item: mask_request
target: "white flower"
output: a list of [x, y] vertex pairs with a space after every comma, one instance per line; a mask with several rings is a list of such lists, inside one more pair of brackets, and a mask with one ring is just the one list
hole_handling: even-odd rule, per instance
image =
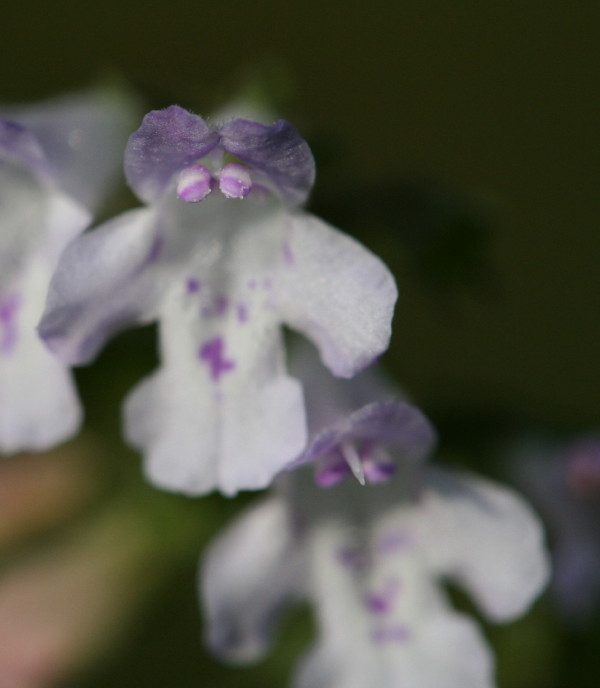
[[[66, 362], [78, 364], [90, 361], [110, 335], [129, 324], [159, 320], [161, 369], [134, 389], [125, 404], [125, 430], [131, 443], [144, 452], [148, 477], [162, 487], [199, 495], [219, 487], [226, 494], [263, 487], [302, 451], [307, 439], [301, 385], [286, 373], [282, 325], [298, 330], [316, 343], [326, 364], [338, 376], [352, 376], [387, 348], [396, 289], [392, 277], [382, 263], [359, 244], [297, 207], [305, 200], [314, 180], [314, 163], [309, 148], [293, 127], [282, 121], [269, 126], [238, 119], [212, 129], [202, 119], [174, 105], [166, 110], [149, 113], [138, 131], [131, 136], [125, 157], [126, 174], [135, 192], [149, 205], [122, 215], [73, 243], [63, 256], [50, 289], [48, 305], [40, 330], [48, 345]], [[238, 162], [227, 162], [224, 155], [235, 156]]]
[[[526, 504], [510, 490], [470, 474], [422, 466], [419, 461], [432, 445], [433, 430], [419, 410], [400, 400], [370, 403], [354, 411], [351, 405], [364, 402], [377, 386], [369, 376], [348, 383], [337, 397], [321, 371], [322, 386], [312, 385], [308, 409], [314, 436], [305, 457], [317, 461], [316, 484], [302, 468], [283, 477], [277, 491], [242, 514], [209, 549], [202, 566], [200, 586], [210, 648], [227, 660], [243, 662], [258, 658], [265, 652], [283, 609], [297, 599], [306, 599], [314, 604], [321, 638], [299, 667], [293, 685], [299, 688], [486, 688], [493, 686], [493, 659], [475, 622], [453, 609], [441, 584], [448, 579], [465, 589], [491, 621], [504, 622], [521, 615], [546, 584], [548, 567], [540, 523]], [[332, 465], [330, 457], [347, 459], [348, 447], [361, 464], [358, 471], [341, 460], [332, 480], [324, 479]], [[350, 479], [330, 490], [317, 487], [339, 482], [338, 477], [351, 471], [375, 485], [362, 486]], [[378, 460], [389, 466], [394, 458], [396, 471], [376, 469]]]
[[0, 452], [11, 453], [26, 450], [44, 450], [74, 434], [80, 424], [81, 410], [70, 374], [45, 348], [35, 329], [41, 315], [51, 274], [65, 245], [88, 225], [93, 211], [118, 173], [117, 154], [132, 114], [132, 106], [127, 100], [104, 89], [24, 108], [0, 108]]
[[233, 661], [248, 661], [262, 656], [285, 606], [302, 597], [315, 604], [321, 639], [300, 665], [293, 685], [299, 688], [362, 688], [373, 685], [383, 688], [490, 688], [493, 684], [493, 660], [479, 629], [469, 617], [453, 610], [440, 583], [448, 578], [465, 589], [491, 621], [506, 622], [522, 614], [546, 583], [548, 569], [539, 522], [524, 502], [509, 490], [475, 476], [430, 468], [421, 470], [419, 487], [406, 475], [383, 484], [366, 488], [350, 480], [332, 491], [322, 491], [295, 476], [291, 496], [273, 495], [244, 513], [211, 547], [204, 562], [201, 589], [210, 646], [218, 655]]

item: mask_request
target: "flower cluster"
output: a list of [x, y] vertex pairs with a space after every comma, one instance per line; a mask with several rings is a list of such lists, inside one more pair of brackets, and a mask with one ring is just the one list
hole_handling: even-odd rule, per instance
[[[207, 644], [220, 656], [239, 663], [263, 656], [283, 609], [298, 599], [309, 599], [315, 606], [322, 639], [300, 664], [293, 685], [299, 688], [361, 688], [367, 685], [416, 688], [486, 688], [493, 685], [493, 660], [480, 631], [468, 617], [453, 610], [440, 583], [449, 579], [466, 590], [490, 620], [501, 623], [519, 617], [545, 585], [549, 571], [539, 521], [525, 503], [510, 490], [467, 473], [426, 466], [422, 462], [434, 443], [434, 432], [426, 418], [413, 406], [399, 399], [370, 403], [348, 413], [348, 399], [361, 404], [379, 386], [368, 373], [344, 386], [330, 379], [307, 404], [313, 412], [313, 439], [305, 457], [316, 461], [314, 481], [302, 470], [281, 478], [275, 492], [240, 516], [213, 544], [201, 565], [200, 588], [208, 626]], [[323, 490], [351, 471], [373, 485], [367, 488], [350, 479], [332, 490]], [[315, 361], [307, 377], [324, 374]], [[323, 411], [323, 395], [327, 401], [328, 414]], [[338, 420], [330, 419], [337, 407]]]
[[[303, 209], [315, 177], [315, 164], [307, 142], [285, 120], [269, 124], [236, 118], [214, 125], [176, 105], [149, 113], [125, 145], [125, 177], [142, 205], [83, 233], [116, 172], [116, 161], [132, 111], [129, 103], [94, 94], [23, 111], [7, 109], [0, 121], [0, 218], [2, 225], [0, 300], [0, 450], [45, 449], [76, 432], [81, 415], [68, 367], [90, 363], [114, 334], [130, 326], [158, 322], [160, 367], [131, 391], [124, 403], [124, 432], [129, 442], [143, 454], [146, 476], [157, 486], [195, 496], [218, 490], [227, 495], [276, 485], [273, 493], [240, 517], [211, 547], [202, 566], [201, 595], [206, 613], [209, 645], [221, 656], [238, 662], [262, 655], [284, 606], [303, 597], [315, 603], [322, 638], [300, 666], [295, 683], [299, 688], [427, 687], [487, 688], [493, 684], [492, 658], [475, 623], [451, 607], [441, 583], [447, 578], [466, 588], [488, 618], [504, 622], [522, 613], [545, 585], [547, 565], [539, 522], [526, 505], [510, 491], [477, 477], [425, 465], [437, 437], [425, 415], [366, 368], [388, 348], [397, 289], [388, 268], [362, 245]], [[302, 335], [318, 349], [321, 364], [305, 343], [288, 367], [284, 326]]]
[[[52, 351], [68, 364], [88, 363], [111, 334], [129, 324], [159, 320], [162, 368], [134, 390], [125, 403], [125, 430], [132, 444], [144, 452], [148, 477], [160, 486], [197, 495], [217, 488], [227, 494], [263, 487], [302, 451], [307, 439], [301, 385], [287, 374], [281, 327], [286, 325], [308, 336], [319, 348], [324, 361], [335, 374], [349, 377], [372, 362], [388, 345], [396, 287], [385, 266], [362, 246], [299, 208], [314, 180], [314, 161], [307, 145], [292, 126], [282, 121], [269, 126], [238, 119], [212, 129], [199, 117], [176, 106], [147, 115], [138, 131], [131, 136], [125, 154], [125, 171], [132, 188], [147, 205], [118, 217], [72, 243], [65, 252], [52, 281], [40, 333]], [[223, 164], [227, 156], [234, 156], [239, 162]]]

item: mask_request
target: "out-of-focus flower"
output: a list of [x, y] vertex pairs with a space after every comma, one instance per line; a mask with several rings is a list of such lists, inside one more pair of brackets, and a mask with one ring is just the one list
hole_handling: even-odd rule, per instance
[[[208, 628], [208, 644], [219, 656], [232, 661], [250, 661], [264, 654], [283, 609], [298, 598], [314, 602], [322, 638], [300, 665], [293, 684], [299, 688], [362, 688], [373, 685], [382, 688], [490, 688], [493, 684], [493, 661], [482, 635], [472, 620], [452, 609], [440, 583], [449, 579], [466, 590], [489, 619], [502, 623], [522, 614], [547, 582], [548, 568], [540, 524], [528, 506], [510, 490], [472, 475], [425, 467], [414, 461], [432, 444], [433, 432], [422, 415], [407, 404], [389, 414], [375, 413], [375, 424], [356, 422], [364, 409], [351, 413], [341, 431], [340, 420], [331, 432], [321, 431], [313, 445], [342, 447], [348, 438], [363, 441], [366, 435], [356, 429], [367, 427], [368, 445], [393, 443], [399, 452], [395, 476], [383, 483], [379, 469], [375, 485], [363, 487], [349, 480], [332, 490], [318, 490], [301, 469], [285, 477], [276, 493], [249, 509], [210, 547], [203, 564], [200, 587]], [[326, 387], [322, 397], [314, 386], [312, 391], [333, 416], [337, 407]], [[363, 396], [368, 379], [355, 385], [355, 398]], [[317, 470], [317, 482], [322, 484], [323, 471]], [[367, 409], [387, 408], [371, 404]]]
[[546, 522], [553, 540], [554, 573], [551, 583], [551, 589], [562, 612], [576, 624], [588, 622], [597, 610], [600, 603], [600, 436], [591, 435], [568, 442], [531, 441], [524, 443], [516, 450], [515, 471], [518, 484], [531, 499]]
[[118, 174], [118, 154], [133, 114], [132, 105], [126, 98], [103, 89], [23, 108], [0, 108], [0, 452], [12, 453], [24, 450], [45, 450], [73, 434], [79, 426], [81, 413], [71, 376], [64, 366], [51, 355], [39, 340], [36, 329], [42, 311], [51, 274], [65, 245], [88, 225], [93, 211]]
[[239, 118], [211, 128], [202, 119], [176, 106], [149, 113], [130, 139], [124, 159], [129, 184], [148, 206], [125, 214], [72, 243], [64, 255], [52, 283], [41, 332], [49, 347], [67, 363], [78, 364], [91, 360], [109, 336], [129, 324], [159, 320], [162, 367], [132, 392], [125, 405], [126, 432], [131, 443], [145, 453], [147, 475], [159, 486], [199, 495], [218, 487], [225, 493], [263, 487], [305, 447], [306, 431], [301, 385], [286, 373], [281, 325], [292, 327], [316, 343], [326, 364], [338, 376], [352, 376], [386, 349], [397, 288], [383, 263], [353, 240], [300, 209], [314, 181], [314, 162], [308, 146], [292, 126], [283, 121], [267, 126]]
[[302, 455], [291, 465], [290, 469], [309, 463], [314, 464], [316, 482], [322, 487], [333, 487], [352, 473], [361, 484], [385, 482], [394, 475], [399, 461], [413, 463], [423, 460], [431, 451], [436, 440], [436, 434], [430, 422], [417, 407], [400, 398], [397, 393], [376, 370], [370, 369], [361, 373], [349, 381], [332, 378], [320, 365], [311, 347], [300, 343], [295, 347], [291, 362], [292, 373], [302, 380], [305, 390], [309, 441]]
[[324, 493], [295, 476], [292, 497], [272, 496], [245, 512], [211, 547], [204, 562], [201, 586], [210, 647], [224, 659], [240, 662], [256, 659], [265, 652], [282, 610], [296, 599], [308, 599], [314, 603], [322, 637], [300, 666], [294, 684], [300, 688], [363, 688], [368, 685], [391, 688], [401, 685], [411, 688], [487, 688], [493, 685], [493, 660], [483, 638], [473, 621], [452, 609], [440, 584], [446, 578], [466, 589], [489, 619], [501, 623], [521, 615], [545, 585], [548, 571], [539, 522], [524, 502], [509, 490], [474, 476], [433, 469], [421, 469], [420, 477], [399, 476], [385, 484], [362, 488], [352, 481]]

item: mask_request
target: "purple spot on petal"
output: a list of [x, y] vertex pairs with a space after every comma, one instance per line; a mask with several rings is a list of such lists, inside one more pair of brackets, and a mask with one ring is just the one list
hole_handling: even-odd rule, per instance
[[21, 304], [21, 299], [19, 295], [14, 294], [0, 300], [0, 354], [6, 356], [11, 354], [15, 346], [18, 339], [18, 331], [16, 317]]
[[220, 317], [225, 315], [229, 307], [229, 301], [227, 297], [221, 294], [214, 297], [212, 304], [203, 306], [201, 310], [201, 316], [205, 318]]
[[384, 535], [379, 542], [377, 548], [379, 554], [385, 555], [395, 553], [395, 552], [409, 548], [413, 545], [412, 537], [407, 533], [399, 531], [400, 532], [391, 532]]
[[162, 250], [164, 242], [163, 237], [155, 237], [146, 259], [144, 262], [144, 265], [152, 263], [156, 261], [160, 254]]
[[398, 643], [403, 643], [411, 639], [411, 633], [408, 627], [401, 625], [395, 625], [397, 626], [385, 627], [381, 627], [374, 630], [371, 637], [372, 642], [377, 644]]
[[378, 615], [387, 613], [391, 610], [393, 603], [391, 599], [387, 595], [375, 594], [370, 594], [365, 597], [364, 601], [365, 605], [369, 612]]
[[272, 285], [272, 280], [269, 278], [264, 278], [262, 281], [262, 286], [266, 289], [271, 289]]
[[214, 300], [214, 315], [217, 317], [223, 316], [226, 312], [229, 305], [229, 301], [227, 297], [221, 294], [216, 296]]
[[360, 568], [364, 562], [364, 559], [357, 547], [347, 546], [338, 550], [336, 554], [336, 559], [342, 566], [350, 568]]
[[400, 587], [400, 581], [396, 578], [390, 578], [386, 583], [383, 590], [379, 592], [367, 594], [364, 599], [365, 606], [369, 612], [378, 615], [386, 614], [392, 610], [398, 592]]
[[248, 281], [248, 287], [253, 290], [257, 287], [257, 283], [256, 280], [253, 279]]
[[209, 368], [211, 377], [213, 381], [218, 382], [221, 376], [226, 373], [232, 371], [235, 367], [235, 362], [225, 357], [224, 353], [225, 343], [222, 337], [218, 336], [203, 344], [199, 352], [199, 356], [202, 361], [206, 362]]
[[200, 291], [201, 285], [200, 281], [194, 278], [189, 278], [186, 282], [186, 288], [187, 292], [191, 294], [196, 293]]
[[246, 304], [238, 304], [236, 310], [237, 318], [240, 323], [245, 323], [248, 319], [248, 309]]
[[292, 266], [295, 262], [295, 257], [289, 244], [286, 240], [282, 246], [282, 252], [285, 263]]

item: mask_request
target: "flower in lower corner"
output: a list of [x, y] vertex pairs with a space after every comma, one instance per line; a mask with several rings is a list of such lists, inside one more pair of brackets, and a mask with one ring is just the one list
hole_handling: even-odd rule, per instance
[[[359, 410], [348, 416], [341, 443], [368, 435], [371, 449], [379, 427], [381, 449], [394, 445], [388, 456], [396, 459], [396, 475], [365, 486], [348, 479], [333, 489], [322, 490], [317, 469], [317, 486], [302, 469], [285, 476], [277, 491], [242, 514], [210, 547], [201, 565], [200, 586], [209, 646], [219, 657], [236, 662], [254, 661], [265, 653], [284, 608], [302, 598], [314, 604], [321, 638], [298, 667], [293, 683], [296, 688], [362, 688], [373, 685], [384, 688], [490, 688], [494, 685], [493, 659], [479, 628], [468, 616], [453, 609], [441, 583], [447, 579], [464, 588], [491, 621], [502, 622], [521, 616], [545, 585], [549, 572], [540, 523], [524, 501], [510, 490], [471, 474], [425, 466], [418, 460], [432, 438], [432, 431], [421, 412], [406, 404], [403, 415], [389, 415], [387, 428], [380, 415], [367, 433]], [[331, 409], [331, 397], [325, 392], [326, 405]]]
[[134, 108], [127, 98], [102, 89], [22, 108], [0, 107], [0, 453], [13, 453], [24, 450], [44, 450], [71, 436], [79, 427], [81, 410], [69, 371], [48, 352], [38, 337], [36, 327], [42, 312], [50, 277], [64, 246], [90, 223], [91, 215], [118, 174], [118, 153]]
[[374, 360], [387, 347], [396, 292], [394, 281], [382, 262], [353, 240], [300, 209], [314, 181], [314, 162], [309, 147], [292, 126], [282, 120], [269, 126], [238, 118], [216, 127], [177, 106], [147, 114], [139, 130], [131, 136], [124, 156], [128, 181], [146, 207], [128, 212], [75, 241], [64, 254], [53, 280], [40, 332], [50, 348], [71, 365], [89, 362], [114, 332], [130, 324], [159, 320], [161, 368], [132, 392], [125, 404], [125, 427], [130, 442], [144, 453], [147, 476], [159, 486], [198, 495], [217, 488], [228, 494], [267, 486], [275, 474], [301, 453], [307, 440], [301, 385], [286, 372], [282, 325], [308, 336], [318, 347], [324, 361], [337, 376], [351, 376]]

